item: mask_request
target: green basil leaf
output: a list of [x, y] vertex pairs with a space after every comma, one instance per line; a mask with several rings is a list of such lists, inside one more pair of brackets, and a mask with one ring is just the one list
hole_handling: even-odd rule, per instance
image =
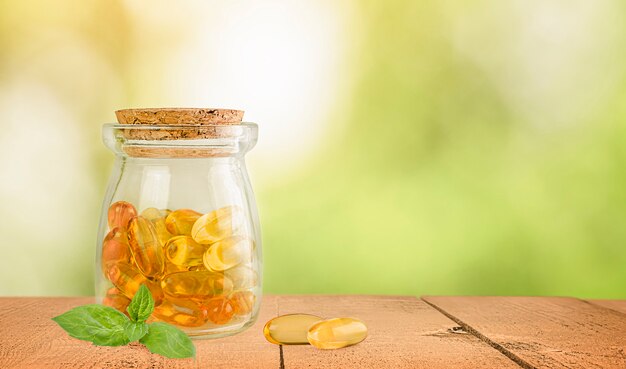
[[138, 322], [142, 322], [148, 319], [152, 313], [154, 309], [154, 301], [151, 295], [150, 291], [145, 285], [141, 285], [139, 289], [135, 294], [127, 310], [130, 316], [131, 320]]
[[152, 352], [170, 358], [184, 358], [195, 357], [195, 346], [189, 337], [181, 330], [169, 324], [160, 322], [156, 322], [148, 325], [148, 332], [140, 341]]
[[136, 322], [128, 321], [125, 326], [125, 331], [130, 342], [137, 341], [147, 334], [148, 330], [148, 325], [143, 322]]
[[89, 341], [96, 345], [105, 346], [119, 346], [129, 344], [129, 339], [125, 331], [125, 325], [129, 320], [124, 314], [113, 308], [106, 306], [94, 304], [77, 307], [52, 319], [64, 329], [71, 336], [78, 339]]

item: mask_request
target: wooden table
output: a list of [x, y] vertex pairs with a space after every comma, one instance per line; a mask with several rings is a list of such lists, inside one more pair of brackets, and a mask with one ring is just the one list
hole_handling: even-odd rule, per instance
[[[421, 298], [394, 296], [265, 296], [258, 323], [250, 329], [236, 336], [213, 340], [196, 340], [197, 359], [171, 360], [151, 354], [141, 345], [134, 344], [124, 347], [98, 347], [70, 337], [49, 319], [78, 305], [93, 302], [91, 298], [0, 298], [0, 368], [273, 368], [535, 368], [626, 368], [626, 301], [590, 301], [561, 297], [427, 297]], [[311, 313], [327, 317], [354, 316], [364, 320], [369, 328], [369, 337], [359, 345], [337, 350], [322, 351], [310, 346], [277, 346], [266, 342], [262, 334], [263, 324], [273, 316], [297, 312]]]

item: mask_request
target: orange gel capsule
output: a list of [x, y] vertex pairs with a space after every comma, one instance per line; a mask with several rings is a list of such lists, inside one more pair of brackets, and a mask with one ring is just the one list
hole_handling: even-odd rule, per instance
[[222, 274], [208, 271], [188, 271], [173, 273], [165, 276], [161, 282], [161, 286], [165, 295], [174, 298], [191, 298], [202, 299], [232, 292], [233, 288], [232, 282]]
[[109, 265], [119, 262], [129, 263], [131, 258], [129, 247], [127, 234], [123, 229], [118, 227], [113, 229], [108, 233], [103, 241], [102, 248], [102, 269], [105, 274], [107, 273], [107, 269]]
[[362, 321], [352, 318], [335, 318], [318, 322], [308, 328], [307, 338], [310, 344], [320, 349], [336, 349], [356, 344], [364, 340], [367, 336], [367, 327]]
[[166, 256], [171, 263], [181, 266], [197, 266], [203, 264], [203, 256], [208, 247], [207, 245], [198, 244], [190, 236], [176, 236], [172, 238], [165, 244], [164, 248]]
[[131, 301], [130, 299], [124, 296], [117, 288], [113, 287], [108, 290], [103, 302], [104, 305], [112, 307], [118, 310], [123, 313], [127, 314], [126, 310]]
[[138, 290], [141, 285], [147, 282], [146, 278], [129, 264], [120, 262], [111, 265], [107, 271], [107, 278], [127, 297], [132, 299], [132, 298]]
[[251, 313], [255, 303], [256, 297], [253, 292], [249, 291], [237, 291], [230, 295], [230, 299], [234, 307], [235, 315], [245, 315]]
[[246, 238], [239, 236], [235, 236], [226, 238], [211, 245], [205, 253], [203, 259], [205, 267], [210, 270], [217, 271], [223, 271], [234, 267], [241, 263], [244, 263], [250, 261], [254, 245], [252, 241]]
[[191, 234], [195, 241], [202, 244], [208, 244], [213, 243], [233, 235], [242, 227], [244, 219], [244, 215], [241, 208], [233, 206], [227, 206], [208, 213], [197, 219], [192, 228]]
[[173, 235], [190, 235], [193, 226], [197, 219], [201, 217], [202, 214], [190, 209], [180, 209], [171, 212], [165, 219], [165, 224], [169, 232]]
[[140, 215], [153, 223], [153, 224], [160, 242], [163, 245], [173, 236], [167, 229], [165, 222], [165, 217], [169, 214], [169, 210], [161, 210], [154, 208], [146, 208]]
[[129, 238], [129, 245], [136, 264], [141, 273], [148, 277], [157, 277], [163, 274], [164, 266], [164, 258], [162, 246], [160, 242], [154, 225], [148, 220], [140, 216], [131, 219], [128, 230]]
[[207, 322], [207, 310], [198, 303], [192, 300], [165, 299], [162, 304], [155, 308], [153, 313], [153, 317], [164, 322], [187, 327], [196, 327], [201, 326]]
[[127, 202], [123, 201], [119, 201], [114, 203], [109, 207], [108, 212], [108, 224], [111, 230], [117, 227], [125, 229], [128, 226], [129, 220], [137, 215], [137, 211], [133, 205]]
[[320, 317], [308, 314], [289, 314], [276, 317], [268, 321], [264, 326], [263, 333], [267, 341], [274, 344], [281, 345], [287, 345], [308, 344], [307, 333], [310, 326], [324, 319]]
[[207, 301], [203, 306], [206, 308], [207, 312], [208, 319], [215, 324], [221, 325], [229, 322], [232, 318], [235, 313], [235, 307], [232, 301], [227, 298], [222, 296], [218, 296]]
[[245, 290], [253, 288], [257, 286], [258, 282], [258, 275], [255, 270], [248, 265], [239, 265], [235, 267], [224, 271], [224, 275], [231, 280], [234, 290]]

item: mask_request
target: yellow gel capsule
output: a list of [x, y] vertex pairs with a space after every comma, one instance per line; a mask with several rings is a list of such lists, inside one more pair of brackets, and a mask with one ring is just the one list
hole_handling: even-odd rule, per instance
[[124, 229], [128, 226], [129, 220], [137, 215], [137, 211], [133, 205], [127, 202], [123, 201], [119, 201], [110, 205], [107, 216], [108, 216], [108, 224], [111, 230], [118, 227]]
[[117, 227], [112, 230], [108, 233], [103, 241], [102, 248], [101, 262], [103, 271], [106, 275], [109, 266], [118, 262], [130, 263], [130, 252], [127, 233], [124, 229]]
[[224, 275], [232, 281], [233, 287], [236, 290], [245, 290], [253, 288], [257, 286], [258, 282], [258, 276], [257, 272], [248, 265], [239, 265], [225, 271], [224, 270]]
[[241, 263], [244, 263], [251, 260], [252, 251], [254, 247], [252, 240], [239, 236], [232, 236], [212, 244], [204, 254], [203, 260], [206, 268], [215, 271], [223, 271], [234, 267]]
[[272, 319], [265, 324], [263, 331], [263, 333], [267, 341], [274, 344], [285, 345], [308, 344], [307, 333], [310, 326], [324, 319], [317, 316], [306, 314], [287, 314]]
[[203, 256], [209, 245], [203, 245], [196, 242], [189, 236], [174, 236], [165, 244], [164, 249], [167, 259], [172, 263], [179, 266], [185, 266], [189, 267], [203, 264]]
[[191, 234], [195, 241], [202, 244], [208, 244], [213, 243], [235, 234], [242, 226], [244, 219], [244, 215], [241, 208], [233, 206], [228, 206], [216, 210], [206, 214], [197, 219], [192, 228]]
[[155, 229], [160, 242], [163, 245], [173, 236], [168, 230], [166, 226], [165, 220], [170, 211], [168, 210], [161, 210], [154, 208], [146, 208], [141, 214], [141, 216], [150, 221], [151, 221]]
[[147, 277], [157, 277], [163, 274], [164, 267], [164, 260], [163, 249], [154, 226], [151, 222], [142, 216], [131, 218], [128, 229], [130, 249], [138, 269]]
[[131, 301], [131, 300], [122, 294], [116, 287], [111, 287], [107, 292], [106, 296], [103, 301], [103, 305], [109, 306], [114, 308], [125, 314], [128, 314], [126, 310]]
[[208, 319], [215, 324], [222, 325], [228, 323], [232, 318], [235, 313], [235, 307], [233, 302], [231, 299], [221, 296], [217, 296], [206, 301], [202, 306], [206, 307]]
[[320, 349], [336, 349], [356, 344], [364, 340], [367, 336], [367, 327], [362, 321], [352, 318], [335, 318], [318, 322], [308, 328], [307, 338], [310, 344]]
[[187, 271], [169, 274], [162, 279], [161, 286], [165, 295], [174, 298], [188, 298], [203, 299], [232, 292], [233, 288], [232, 282], [221, 273], [217, 273], [208, 271]]
[[234, 315], [245, 315], [249, 314], [252, 310], [256, 301], [256, 297], [254, 293], [250, 291], [236, 291], [229, 297], [232, 304], [234, 308]]
[[203, 307], [197, 302], [190, 300], [174, 299], [168, 298], [163, 300], [162, 304], [155, 308], [153, 312], [153, 317], [159, 320], [169, 323], [186, 327], [196, 327], [204, 325], [208, 321], [207, 309]]
[[106, 276], [119, 290], [123, 294], [127, 297], [132, 299], [132, 298], [138, 290], [142, 284], [146, 283], [147, 279], [139, 272], [129, 264], [120, 262], [113, 264], [108, 268]]
[[169, 232], [174, 235], [191, 235], [192, 228], [197, 219], [202, 216], [202, 214], [190, 209], [181, 209], [170, 212], [166, 217], [165, 222], [166, 227]]

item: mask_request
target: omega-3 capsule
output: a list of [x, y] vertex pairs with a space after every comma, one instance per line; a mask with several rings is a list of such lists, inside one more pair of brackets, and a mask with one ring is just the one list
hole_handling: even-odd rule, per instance
[[207, 312], [208, 319], [215, 324], [221, 325], [229, 322], [232, 318], [235, 313], [235, 307], [233, 301], [226, 297], [222, 296], [217, 296], [206, 301], [202, 306], [206, 308]]
[[162, 275], [164, 267], [164, 258], [162, 246], [160, 242], [154, 225], [148, 220], [142, 216], [138, 216], [131, 219], [128, 230], [129, 238], [129, 244], [132, 255], [139, 270], [147, 277], [157, 277]]
[[364, 340], [367, 336], [367, 327], [362, 321], [352, 318], [335, 318], [321, 321], [309, 327], [307, 337], [310, 344], [320, 349], [336, 349], [356, 344]]
[[114, 308], [126, 314], [127, 314], [126, 310], [131, 301], [130, 299], [124, 296], [117, 288], [113, 287], [108, 289], [105, 297], [103, 300], [103, 304]]
[[163, 245], [173, 236], [168, 230], [165, 223], [165, 217], [171, 212], [168, 210], [161, 210], [151, 207], [153, 208], [148, 208], [141, 212], [141, 216], [152, 222], [153, 224], [160, 242]]
[[127, 232], [123, 229], [118, 227], [111, 230], [107, 235], [103, 241], [101, 263], [103, 271], [106, 275], [108, 266], [119, 262], [130, 263], [130, 253]]
[[255, 300], [255, 296], [253, 292], [249, 291], [236, 291], [230, 295], [230, 299], [233, 305], [234, 309], [234, 313], [237, 315], [245, 315], [249, 314], [252, 310], [254, 306]]
[[193, 226], [197, 219], [201, 217], [202, 214], [190, 209], [180, 209], [170, 212], [165, 220], [165, 224], [169, 232], [174, 235], [191, 235], [191, 231]]
[[176, 265], [188, 267], [202, 265], [203, 263], [203, 256], [209, 245], [203, 245], [196, 242], [189, 236], [174, 236], [164, 246], [165, 255], [170, 262]]
[[146, 283], [147, 279], [131, 265], [126, 263], [114, 263], [107, 270], [107, 278], [127, 297], [132, 299], [132, 298], [138, 290], [141, 285], [142, 284]]
[[229, 294], [233, 289], [232, 282], [221, 273], [217, 273], [209, 271], [189, 271], [185, 272], [180, 272], [169, 274], [162, 279], [161, 286], [165, 295], [174, 298], [189, 298], [204, 299], [223, 294]]
[[202, 244], [210, 244], [231, 236], [237, 233], [243, 223], [244, 215], [242, 209], [236, 206], [226, 206], [206, 214], [196, 220], [192, 227], [191, 234], [195, 241]]
[[224, 275], [231, 280], [234, 290], [245, 290], [253, 288], [257, 286], [258, 282], [258, 276], [256, 272], [253, 268], [246, 264], [242, 264], [232, 268], [224, 271]]
[[287, 314], [272, 319], [265, 324], [263, 331], [266, 340], [274, 344], [283, 345], [308, 344], [307, 334], [309, 327], [323, 319], [323, 318], [313, 315], [307, 314]]
[[118, 227], [122, 228], [126, 228], [131, 218], [137, 216], [137, 211], [133, 205], [127, 202], [123, 201], [119, 201], [114, 203], [109, 207], [108, 212], [108, 224], [110, 229]]
[[204, 325], [207, 321], [207, 313], [206, 308], [202, 307], [198, 302], [191, 300], [187, 300], [166, 298], [159, 306], [154, 308], [153, 317], [157, 319], [168, 323], [175, 324], [187, 327], [196, 327]]
[[212, 244], [204, 254], [203, 260], [206, 268], [215, 271], [223, 271], [234, 267], [241, 263], [244, 263], [250, 261], [254, 245], [251, 240], [240, 236], [233, 236], [221, 240]]

